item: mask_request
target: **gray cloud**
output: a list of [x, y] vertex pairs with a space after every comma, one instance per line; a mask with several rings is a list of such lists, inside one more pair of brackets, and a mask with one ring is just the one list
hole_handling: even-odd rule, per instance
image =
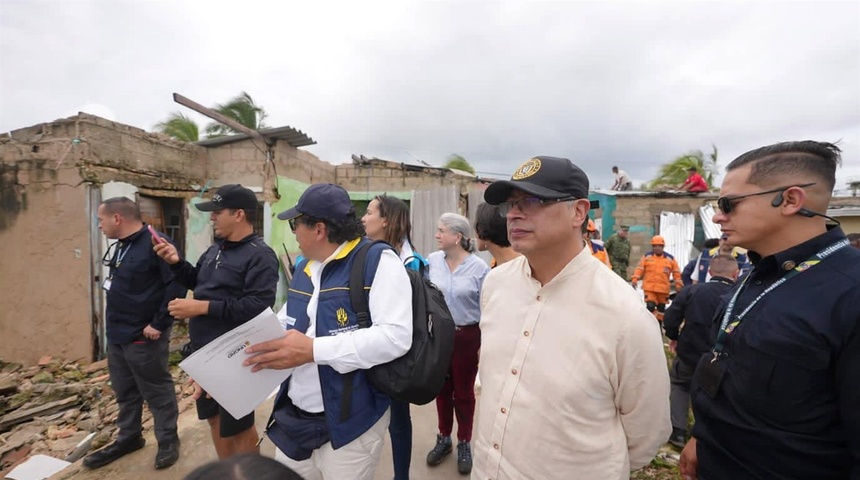
[[176, 90], [204, 104], [220, 102], [245, 89], [270, 112], [269, 125], [289, 124], [306, 131], [320, 143], [309, 150], [337, 164], [356, 152], [410, 163], [420, 159], [439, 165], [453, 151], [464, 155], [480, 171], [506, 174], [534, 154], [565, 155], [586, 168], [595, 186], [611, 184], [609, 166], [618, 164], [638, 180], [648, 180], [662, 163], [690, 150], [720, 148], [722, 166], [746, 150], [777, 141], [807, 138], [843, 141], [845, 165], [841, 179], [860, 172], [860, 4], [853, 2], [516, 2], [326, 3], [299, 5], [169, 2], [0, 2], [0, 130], [9, 130], [59, 117], [84, 104], [103, 104], [120, 121], [148, 129], [178, 107], [169, 95]]

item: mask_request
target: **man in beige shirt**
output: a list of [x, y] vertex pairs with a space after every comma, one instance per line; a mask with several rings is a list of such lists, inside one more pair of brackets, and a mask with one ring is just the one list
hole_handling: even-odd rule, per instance
[[481, 480], [572, 479], [628, 480], [631, 471], [647, 465], [670, 433], [668, 372], [659, 328], [633, 289], [583, 248], [582, 227], [589, 209], [587, 175], [565, 158], [535, 157], [516, 169], [510, 181], [494, 182], [485, 193], [487, 203], [501, 204], [506, 214], [510, 243], [523, 256], [495, 268], [484, 282], [481, 305], [482, 348], [479, 373], [482, 386], [472, 478]]

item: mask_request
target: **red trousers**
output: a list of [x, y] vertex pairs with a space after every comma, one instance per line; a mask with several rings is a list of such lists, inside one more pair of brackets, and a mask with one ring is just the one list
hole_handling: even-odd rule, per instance
[[476, 324], [464, 327], [459, 327], [455, 333], [453, 355], [448, 377], [436, 399], [439, 433], [444, 436], [450, 436], [453, 429], [454, 414], [456, 414], [458, 426], [457, 441], [471, 441], [476, 401], [474, 391], [475, 381], [478, 368], [478, 356], [481, 340], [481, 330]]

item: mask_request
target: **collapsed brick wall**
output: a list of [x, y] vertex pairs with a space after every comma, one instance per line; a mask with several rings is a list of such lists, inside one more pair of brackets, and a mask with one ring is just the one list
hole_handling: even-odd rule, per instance
[[92, 248], [99, 234], [96, 228], [95, 208], [100, 185], [112, 181], [127, 182], [149, 190], [177, 196], [194, 194], [194, 184], [200, 184], [207, 174], [206, 149], [170, 140], [161, 136], [85, 114], [74, 117], [18, 130], [0, 139], [0, 246], [4, 249], [0, 261], [0, 349], [4, 360], [31, 364], [46, 354], [69, 359], [91, 361], [94, 353], [93, 304], [100, 282], [95, 279], [92, 264], [100, 260], [100, 253]]

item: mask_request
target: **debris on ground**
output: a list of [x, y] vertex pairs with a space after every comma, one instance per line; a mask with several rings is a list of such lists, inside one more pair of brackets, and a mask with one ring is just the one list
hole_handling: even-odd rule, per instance
[[[112, 441], [117, 432], [116, 421], [119, 409], [110, 385], [106, 359], [86, 364], [43, 356], [36, 365], [27, 367], [20, 364], [0, 362], [0, 479], [17, 465], [38, 454], [72, 462]], [[179, 353], [171, 353], [171, 368], [181, 412], [191, 406], [190, 395], [194, 392], [187, 384], [187, 375], [175, 365], [179, 362]], [[153, 427], [152, 415], [144, 405], [143, 418], [144, 432]]]

